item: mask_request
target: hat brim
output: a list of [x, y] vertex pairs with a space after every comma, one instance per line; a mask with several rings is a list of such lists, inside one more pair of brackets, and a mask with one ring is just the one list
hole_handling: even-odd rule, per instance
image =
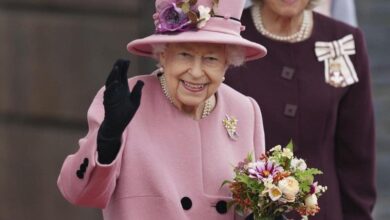
[[197, 31], [188, 31], [172, 34], [156, 34], [140, 39], [135, 40], [128, 43], [127, 48], [128, 51], [136, 55], [145, 56], [153, 56], [153, 50], [151, 45], [155, 44], [174, 43], [183, 43], [187, 42], [202, 43], [209, 43], [224, 44], [242, 46], [245, 50], [245, 61], [255, 60], [263, 57], [266, 55], [267, 51], [265, 47], [259, 44], [250, 41], [245, 39], [240, 36], [219, 32], [203, 30], [199, 30]]

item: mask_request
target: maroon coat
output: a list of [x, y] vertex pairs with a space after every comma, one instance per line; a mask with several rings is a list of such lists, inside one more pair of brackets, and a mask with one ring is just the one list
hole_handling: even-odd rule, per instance
[[[328, 186], [328, 190], [319, 200], [321, 211], [311, 220], [367, 220], [372, 219], [371, 214], [376, 198], [375, 181], [375, 155], [374, 124], [368, 60], [364, 39], [360, 30], [316, 13], [314, 15], [314, 27], [312, 37], [300, 43], [290, 43], [274, 41], [261, 35], [255, 28], [248, 9], [243, 13], [242, 21], [246, 26], [246, 30], [242, 33], [244, 38], [263, 44], [268, 50], [268, 55], [263, 59], [246, 63], [243, 67], [232, 69], [226, 76], [226, 83], [241, 92], [254, 98], [259, 104], [263, 114], [266, 143], [268, 149], [278, 144], [287, 144], [291, 137], [296, 144], [295, 151], [296, 155], [307, 160], [309, 166], [321, 169], [325, 174], [317, 176], [319, 183]], [[360, 82], [341, 88], [336, 88], [325, 83], [324, 70], [324, 63], [318, 61], [314, 51], [316, 41], [330, 42], [339, 39], [349, 34], [353, 34], [357, 54], [350, 56]]]

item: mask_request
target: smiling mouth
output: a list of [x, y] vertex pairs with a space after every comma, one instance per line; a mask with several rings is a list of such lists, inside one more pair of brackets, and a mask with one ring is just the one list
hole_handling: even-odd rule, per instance
[[190, 91], [193, 92], [199, 92], [203, 90], [207, 84], [196, 84], [192, 83], [182, 80], [181, 81], [184, 87], [185, 88]]
[[292, 4], [296, 2], [296, 0], [284, 0], [282, 1], [288, 4]]

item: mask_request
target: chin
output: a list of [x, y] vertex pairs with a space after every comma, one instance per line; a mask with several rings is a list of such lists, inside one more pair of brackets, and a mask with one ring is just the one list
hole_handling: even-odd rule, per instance
[[185, 106], [192, 107], [196, 107], [200, 105], [203, 101], [204, 100], [200, 101], [196, 101], [194, 100], [192, 101], [188, 100], [184, 100], [183, 102], [183, 100], [179, 100], [180, 103]]
[[283, 15], [285, 17], [294, 17], [300, 14], [301, 13], [297, 10], [290, 8], [288, 8], [286, 9], [282, 11], [281, 10], [281, 15]]
[[183, 105], [191, 107], [196, 107], [198, 106], [205, 101], [204, 99], [199, 97], [200, 98], [196, 97], [178, 97], [178, 99], [177, 100]]

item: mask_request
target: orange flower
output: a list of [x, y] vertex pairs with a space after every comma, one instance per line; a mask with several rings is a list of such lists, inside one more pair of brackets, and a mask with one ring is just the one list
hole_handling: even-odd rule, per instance
[[274, 178], [274, 182], [278, 182], [283, 179], [291, 175], [292, 174], [288, 171], [283, 171], [278, 173], [277, 173]]
[[306, 206], [302, 205], [304, 206], [301, 206], [297, 208], [296, 209], [296, 210], [300, 215], [305, 216], [309, 216], [309, 215], [313, 216], [320, 211], [320, 207], [318, 205], [312, 206], [310, 207]]

